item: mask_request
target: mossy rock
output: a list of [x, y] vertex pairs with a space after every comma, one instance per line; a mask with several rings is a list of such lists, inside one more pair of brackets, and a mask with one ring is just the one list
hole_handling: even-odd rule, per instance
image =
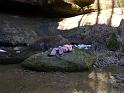
[[72, 52], [66, 53], [62, 55], [58, 55], [53, 57], [48, 57], [48, 55], [47, 57], [48, 53], [41, 54], [43, 53], [36, 54], [32, 56], [25, 60], [22, 64], [22, 66], [33, 70], [40, 71], [60, 71], [64, 72], [62, 71], [73, 72], [82, 71], [91, 69], [93, 64], [95, 61], [95, 57], [83, 51], [79, 50], [75, 50]]
[[110, 38], [109, 38], [107, 42], [107, 46], [109, 50], [115, 51], [119, 49], [119, 42], [115, 33], [113, 33]]

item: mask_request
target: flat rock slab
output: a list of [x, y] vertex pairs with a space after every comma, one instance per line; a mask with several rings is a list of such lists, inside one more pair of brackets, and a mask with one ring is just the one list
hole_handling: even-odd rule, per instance
[[22, 66], [33, 70], [42, 71], [60, 71], [64, 72], [62, 71], [73, 72], [82, 71], [91, 69], [92, 65], [95, 61], [95, 57], [83, 51], [79, 50], [75, 50], [72, 52], [66, 53], [62, 55], [52, 56], [54, 57], [50, 57], [46, 56], [49, 54], [45, 53], [44, 54], [40, 53], [36, 54], [26, 59], [22, 64]]

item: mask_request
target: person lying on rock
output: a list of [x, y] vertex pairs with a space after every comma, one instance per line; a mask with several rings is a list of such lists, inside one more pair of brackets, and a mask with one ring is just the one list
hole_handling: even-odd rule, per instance
[[59, 48], [53, 48], [50, 54], [50, 56], [55, 56], [59, 50]]
[[49, 56], [54, 56], [58, 54], [61, 55], [64, 53], [71, 52], [73, 48], [72, 49], [73, 45], [71, 45], [65, 44], [67, 45], [60, 46], [57, 48], [53, 48]]
[[[66, 49], [66, 51], [65, 52], [69, 52], [73, 50], [73, 45], [68, 45], [67, 43], [66, 45], [63, 46], [64, 49]], [[66, 48], [67, 48], [67, 49]]]

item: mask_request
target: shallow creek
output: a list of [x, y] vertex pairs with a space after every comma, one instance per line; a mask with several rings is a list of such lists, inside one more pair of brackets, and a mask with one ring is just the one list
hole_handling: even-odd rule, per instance
[[115, 74], [119, 72], [119, 73], [123, 74], [124, 73], [124, 69], [119, 67], [116, 67], [119, 69], [115, 69], [115, 67], [110, 68], [106, 68], [105, 70], [92, 71], [86, 72], [67, 73], [57, 72], [47, 72], [49, 73], [43, 72], [37, 72], [23, 69], [19, 64], [15, 64], [17, 65], [0, 65], [0, 93], [123, 93], [124, 89], [123, 88], [119, 88], [108, 83], [109, 79], [109, 74], [111, 73]]

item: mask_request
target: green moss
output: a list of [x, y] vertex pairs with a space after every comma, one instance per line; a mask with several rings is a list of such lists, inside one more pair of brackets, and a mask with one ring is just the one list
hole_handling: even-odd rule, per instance
[[83, 63], [82, 65], [84, 70], [85, 69], [91, 69], [92, 66], [95, 61], [96, 60], [94, 56], [87, 53], [79, 49], [75, 49], [75, 50], [72, 51], [74, 52], [71, 52], [65, 55], [66, 56], [61, 56], [61, 59], [65, 59], [64, 60], [76, 63], [80, 63], [78, 64]]
[[115, 33], [113, 33], [109, 39], [107, 43], [107, 46], [110, 50], [115, 51], [119, 49], [119, 43], [117, 39], [117, 37]]
[[84, 51], [76, 49], [74, 50], [73, 51], [68, 53], [64, 53], [63, 55], [59, 55], [52, 57], [48, 57], [47, 54], [43, 54], [39, 53], [32, 56], [25, 60], [22, 64], [22, 66], [33, 70], [42, 71], [66, 71], [71, 72], [84, 71], [92, 69], [92, 67], [91, 69], [92, 65], [95, 61], [94, 56], [89, 54]]
[[93, 56], [88, 55], [86, 54], [83, 61], [84, 61], [85, 64], [88, 69], [91, 69], [93, 64], [96, 60], [97, 59]]

